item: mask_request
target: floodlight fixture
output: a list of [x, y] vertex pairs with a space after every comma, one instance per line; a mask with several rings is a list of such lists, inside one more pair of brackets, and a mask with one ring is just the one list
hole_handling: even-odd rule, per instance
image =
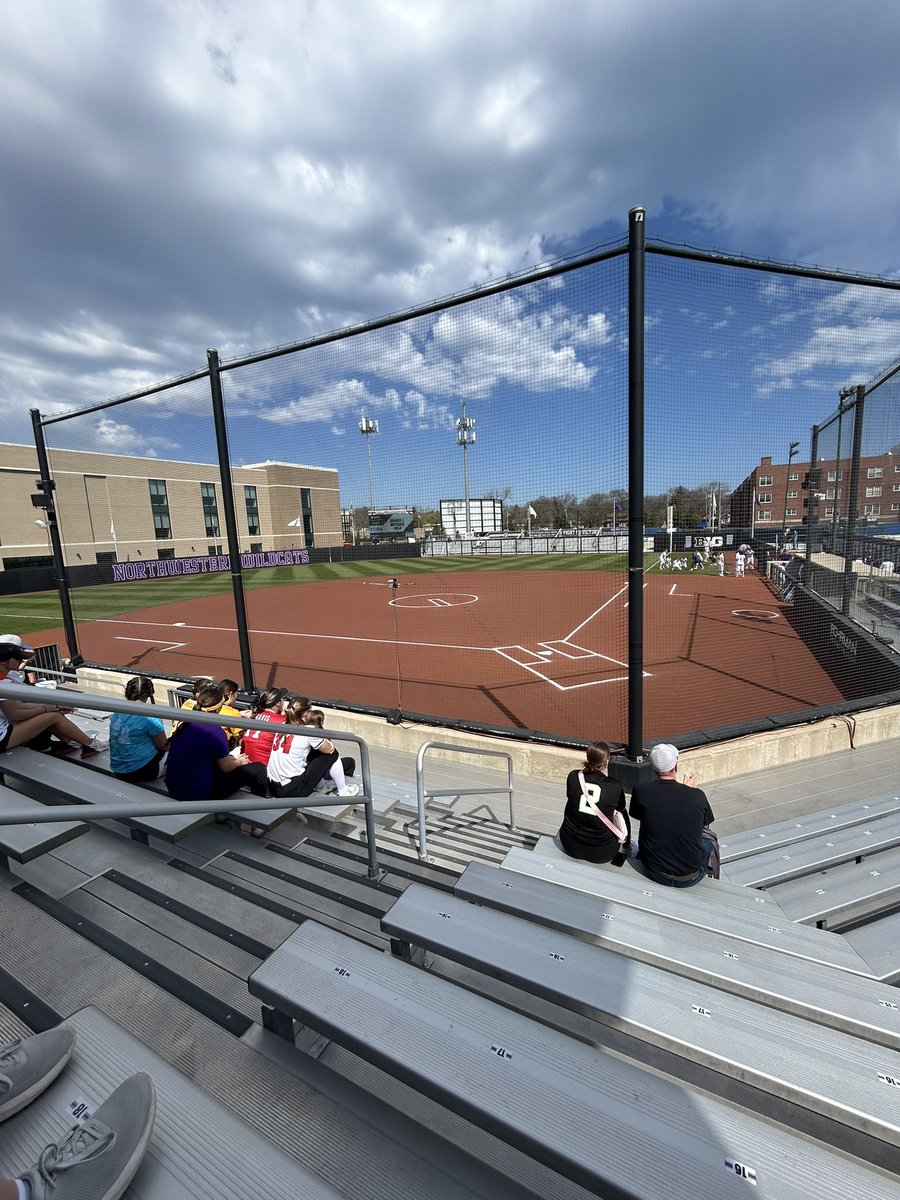
[[475, 427], [475, 419], [467, 417], [466, 404], [464, 400], [461, 404], [461, 417], [456, 421], [457, 439], [457, 444], [463, 447], [464, 468], [465, 531], [467, 535], [471, 536], [471, 524], [469, 488], [468, 453], [470, 446], [474, 445], [476, 440]]
[[374, 509], [375, 505], [374, 478], [371, 445], [371, 436], [379, 434], [379, 425], [377, 420], [368, 418], [363, 409], [359, 425], [359, 431], [366, 439], [368, 468], [369, 490], [370, 510]]

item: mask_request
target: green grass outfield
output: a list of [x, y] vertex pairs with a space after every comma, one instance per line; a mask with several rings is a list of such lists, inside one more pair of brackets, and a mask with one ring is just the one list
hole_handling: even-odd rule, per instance
[[[245, 591], [300, 583], [393, 576], [432, 575], [455, 572], [544, 570], [582, 572], [627, 572], [626, 554], [553, 554], [508, 556], [363, 560], [248, 570], [242, 576]], [[114, 584], [71, 590], [71, 597], [76, 623], [82, 623], [166, 604], [232, 592], [231, 577], [227, 571], [221, 573]], [[30, 632], [57, 627], [63, 622], [57, 592], [39, 592], [30, 595], [0, 596], [0, 627]], [[644, 554], [645, 571], [654, 572], [658, 570], [658, 555]], [[715, 573], [715, 564], [708, 564], [704, 573]]]

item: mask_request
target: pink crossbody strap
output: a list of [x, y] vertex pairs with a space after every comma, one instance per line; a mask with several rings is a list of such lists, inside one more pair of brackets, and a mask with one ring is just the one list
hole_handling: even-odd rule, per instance
[[583, 799], [593, 814], [601, 820], [613, 834], [619, 842], [624, 841], [627, 835], [608, 819], [602, 811], [590, 798], [587, 793], [587, 786], [583, 772], [579, 772], [579, 780], [582, 790]]

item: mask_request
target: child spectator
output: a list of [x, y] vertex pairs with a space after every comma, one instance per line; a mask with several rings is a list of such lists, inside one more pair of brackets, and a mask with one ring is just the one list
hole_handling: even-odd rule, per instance
[[[158, 718], [130, 713], [113, 713], [110, 719], [110, 763], [113, 773], [121, 779], [138, 783], [149, 782], [158, 778], [161, 761], [168, 747], [169, 741], [162, 722]], [[149, 678], [142, 676], [130, 679], [125, 686], [125, 700], [154, 704], [154, 685]]]
[[[287, 733], [277, 735], [267, 767], [270, 794], [276, 797], [305, 797], [313, 793], [326, 774], [330, 775], [337, 788], [337, 794], [342, 797], [354, 797], [361, 793], [356, 784], [347, 784], [343, 764], [333, 744], [326, 738]], [[308, 720], [308, 701], [302, 698], [292, 702], [285, 711], [286, 723], [292, 725], [305, 725]]]
[[[260, 763], [267, 766], [277, 733], [276, 729], [270, 730], [242, 730], [241, 750], [251, 762]], [[260, 694], [252, 711], [253, 720], [270, 722], [273, 726], [286, 722], [284, 716], [286, 689], [270, 688]], [[302, 701], [304, 709], [310, 704], [306, 697], [298, 699], [298, 703]]]

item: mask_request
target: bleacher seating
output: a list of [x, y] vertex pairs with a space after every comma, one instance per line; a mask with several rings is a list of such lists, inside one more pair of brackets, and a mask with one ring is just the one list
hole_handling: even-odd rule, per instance
[[542, 880], [473, 861], [457, 880], [453, 894], [465, 900], [519, 916], [679, 975], [900, 1050], [900, 1003], [893, 1007], [894, 998], [889, 988], [819, 963], [787, 956], [766, 947], [740, 942], [729, 936], [634, 908]]
[[813, 836], [866, 823], [877, 817], [900, 811], [900, 795], [891, 792], [871, 800], [854, 802], [850, 804], [727, 836], [720, 839], [720, 857], [723, 865], [751, 855], [804, 841]]
[[873, 975], [882, 982], [893, 984], [900, 983], [900, 912], [895, 911], [845, 933], [844, 937], [865, 959], [870, 965]]
[[672, 1082], [502, 1006], [483, 996], [308, 920], [249, 978], [250, 991], [278, 1014], [270, 1023], [292, 1040], [298, 1020], [469, 1121], [486, 1128], [523, 1152], [594, 1194], [659, 1200], [663, 1175], [666, 1194], [723, 1200], [746, 1197], [748, 1185], [759, 1187], [761, 1195], [823, 1198], [823, 1179], [835, 1195], [852, 1195], [857, 1200], [881, 1200], [897, 1190], [886, 1174], [816, 1143], [816, 1171], [807, 1171], [811, 1147], [807, 1139], [691, 1087]]
[[[10, 825], [0, 825], [0, 864], [7, 866], [10, 858], [20, 863], [27, 863], [47, 853], [88, 832], [89, 826], [79, 821]], [[36, 811], [43, 810], [45, 806], [4, 786], [0, 786], [0, 807], [15, 809], [25, 809], [32, 808]]]
[[860, 975], [869, 975], [870, 971], [865, 961], [838, 935], [791, 923], [768, 896], [748, 893], [754, 906], [759, 902], [760, 908], [738, 909], [717, 904], [713, 882], [708, 890], [700, 888], [683, 890], [656, 885], [629, 868], [602, 870], [570, 860], [549, 860], [537, 853], [513, 848], [505, 857], [502, 868], [621, 903], [637, 910], [650, 912], [760, 946], [766, 946], [786, 954], [836, 967]]
[[770, 890], [791, 920], [816, 925], [821, 928], [838, 928], [866, 917], [876, 916], [900, 901], [900, 846], [856, 862], [845, 863], [774, 886]]
[[274, 1147], [99, 1010], [92, 1007], [77, 1012], [66, 1022], [77, 1031], [76, 1051], [66, 1068], [49, 1089], [13, 1119], [0, 1125], [0, 1159], [6, 1173], [22, 1172], [36, 1162], [44, 1146], [59, 1139], [74, 1122], [69, 1116], [70, 1107], [79, 1102], [93, 1109], [128, 1076], [140, 1070], [152, 1076], [157, 1095], [156, 1117], [149, 1149], [126, 1196], [150, 1200], [203, 1200], [214, 1195], [218, 1200], [271, 1200], [272, 1196], [293, 1200], [340, 1200], [339, 1193]]

